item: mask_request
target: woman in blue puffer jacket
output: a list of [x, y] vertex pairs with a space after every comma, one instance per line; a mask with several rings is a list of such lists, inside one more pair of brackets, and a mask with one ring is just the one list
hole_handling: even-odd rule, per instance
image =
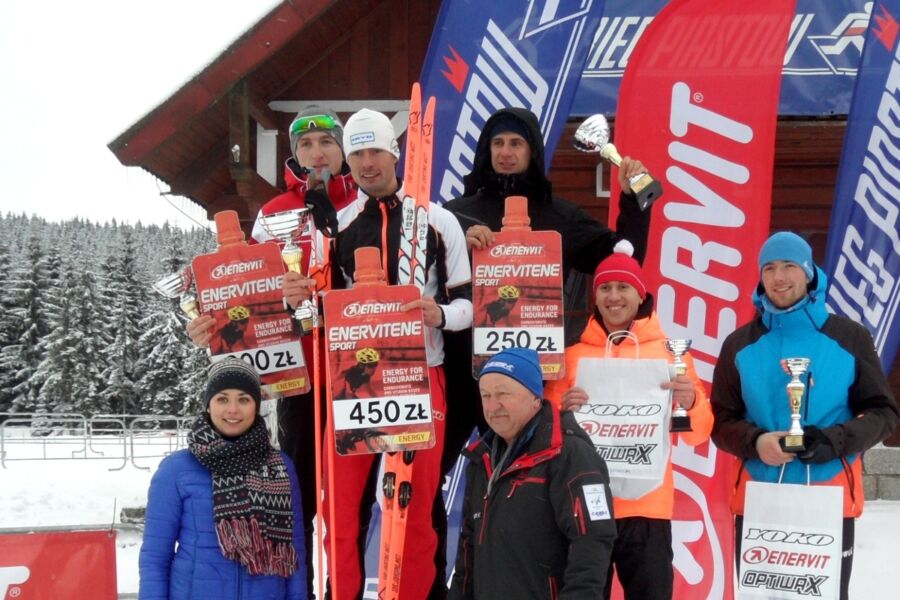
[[307, 600], [305, 551], [301, 502], [298, 481], [289, 458], [271, 446], [265, 422], [258, 415], [261, 398], [259, 377], [249, 364], [232, 357], [211, 366], [206, 391], [207, 411], [197, 417], [188, 438], [189, 448], [174, 453], [162, 461], [151, 482], [148, 497], [145, 532], [139, 558], [141, 600], [237, 600]]

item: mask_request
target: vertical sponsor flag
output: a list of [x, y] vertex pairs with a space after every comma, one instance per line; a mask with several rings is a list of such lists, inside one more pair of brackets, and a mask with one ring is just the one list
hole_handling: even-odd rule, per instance
[[[693, 339], [691, 354], [700, 377], [709, 382], [724, 337], [753, 315], [750, 294], [758, 281], [757, 250], [769, 232], [774, 142], [782, 63], [795, 6], [793, 1], [671, 0], [648, 26], [629, 59], [620, 90], [613, 140], [621, 153], [641, 159], [662, 182], [666, 193], [655, 206], [644, 270], [657, 294], [659, 317], [668, 336]], [[728, 511], [732, 462], [709, 443], [695, 449], [676, 443], [671, 454], [675, 468], [676, 506], [673, 524], [677, 597], [730, 598], [732, 593], [733, 529]], [[611, 207], [610, 221], [615, 223], [616, 207]]]
[[526, 2], [485, 2], [481, 0], [455, 0], [442, 3], [421, 75], [424, 97], [436, 96], [437, 103], [435, 147], [431, 198], [442, 203], [462, 194], [464, 176], [470, 173], [477, 139], [487, 118], [500, 107], [524, 107], [537, 114], [545, 142], [547, 167], [568, 115], [590, 43], [603, 11], [603, 0], [530, 0]]
[[896, 320], [900, 295], [900, 65], [898, 39], [900, 12], [900, 0], [881, 0], [874, 6], [855, 87], [836, 187], [826, 252], [825, 269], [829, 277], [828, 308], [863, 324], [872, 333], [885, 373], [889, 372], [900, 343], [900, 328]]

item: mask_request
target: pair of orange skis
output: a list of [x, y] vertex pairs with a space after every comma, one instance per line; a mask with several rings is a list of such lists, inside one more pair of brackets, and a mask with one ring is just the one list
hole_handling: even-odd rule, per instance
[[[412, 89], [408, 124], [404, 173], [404, 195], [402, 201], [402, 232], [400, 242], [398, 283], [416, 285], [420, 290], [424, 290], [426, 275], [426, 257], [434, 129], [435, 97], [429, 98], [423, 112], [420, 85], [414, 82]], [[384, 500], [382, 510], [378, 595], [379, 600], [398, 600], [405, 542], [408, 507], [412, 497], [412, 475], [415, 451], [389, 453], [385, 458], [383, 485]]]

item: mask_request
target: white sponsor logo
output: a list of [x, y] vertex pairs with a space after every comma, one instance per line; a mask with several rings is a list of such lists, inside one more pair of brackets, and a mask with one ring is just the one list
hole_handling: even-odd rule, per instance
[[490, 253], [491, 257], [516, 256], [522, 256], [539, 255], [543, 253], [543, 246], [533, 246], [513, 245], [501, 244], [491, 248]]
[[353, 317], [377, 314], [399, 312], [401, 303], [397, 302], [388, 303], [372, 302], [359, 303], [355, 302], [348, 305], [344, 308], [342, 313], [344, 317]]
[[511, 364], [497, 360], [493, 361], [489, 361], [485, 366], [485, 368], [489, 367], [494, 368], [498, 368], [503, 369], [509, 372], [515, 372], [515, 366]]
[[30, 570], [25, 566], [11, 566], [9, 567], [0, 567], [0, 599], [6, 598], [10, 587], [25, 583], [30, 576]]
[[258, 260], [218, 265], [211, 271], [211, 277], [217, 280], [225, 277], [259, 270], [264, 268], [265, 264], [264, 260]]
[[[736, 328], [736, 313], [729, 305], [738, 300], [739, 292], [734, 271], [742, 265], [744, 258], [737, 248], [711, 240], [705, 240], [698, 234], [713, 231], [725, 233], [742, 227], [747, 219], [744, 211], [717, 191], [714, 186], [732, 187], [746, 184], [752, 179], [749, 167], [714, 154], [717, 148], [699, 148], [680, 141], [672, 141], [667, 148], [673, 162], [666, 172], [666, 179], [685, 196], [685, 201], [671, 201], [664, 208], [664, 215], [670, 223], [663, 232], [659, 266], [664, 282], [659, 289], [659, 315], [665, 331], [674, 337], [693, 338], [693, 348], [713, 357], [717, 357], [725, 337]], [[733, 150], [732, 142], [745, 147], [754, 140], [752, 127], [698, 104], [704, 96], [681, 81], [673, 85], [671, 99], [670, 131], [676, 139], [684, 137], [691, 128], [701, 128], [714, 134], [724, 149]], [[695, 357], [695, 366], [701, 379], [711, 382], [713, 365]], [[689, 303], [687, 323], [678, 322], [683, 309], [676, 307], [675, 282], [681, 287], [676, 303]], [[722, 305], [717, 314], [709, 314], [704, 294]]]

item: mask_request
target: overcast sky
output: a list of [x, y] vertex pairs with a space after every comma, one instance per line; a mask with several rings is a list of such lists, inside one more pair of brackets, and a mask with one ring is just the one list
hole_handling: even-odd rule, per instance
[[131, 223], [191, 223], [172, 204], [205, 223], [205, 212], [192, 202], [177, 196], [168, 201], [158, 193], [168, 187], [138, 167], [123, 167], [106, 145], [161, 102], [215, 58], [225, 48], [277, 4], [277, 0], [164, 0], [142, 1], [1, 0], [0, 5], [0, 113], [3, 125], [0, 136], [0, 214], [9, 212], [33, 214], [57, 221], [79, 216], [101, 222], [114, 219]]

